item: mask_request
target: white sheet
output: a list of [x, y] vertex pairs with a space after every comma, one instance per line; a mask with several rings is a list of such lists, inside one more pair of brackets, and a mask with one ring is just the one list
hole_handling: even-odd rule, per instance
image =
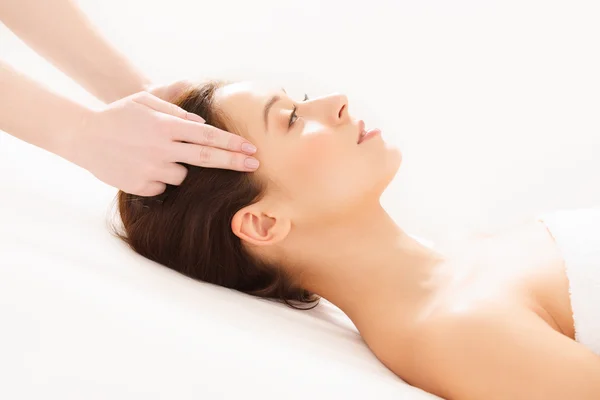
[[[398, 185], [390, 189], [387, 202], [403, 227], [432, 239], [516, 221], [541, 209], [587, 206], [600, 203], [600, 185], [591, 185], [600, 166], [598, 129], [599, 58], [587, 49], [596, 47], [599, 28], [597, 6], [542, 6], [540, 1], [486, 2], [452, 2], [374, 1], [367, 7], [347, 1], [192, 2], [185, 0], [160, 1], [78, 0], [104, 34], [158, 83], [188, 77], [265, 80], [284, 86], [300, 98], [340, 91], [348, 95], [356, 116], [379, 125], [387, 139], [397, 141], [405, 156]], [[301, 313], [189, 280], [136, 256], [107, 234], [102, 212], [110, 197], [94, 179], [46, 154], [20, 145], [0, 134], [0, 399], [160, 399], [279, 398], [324, 398], [431, 399], [429, 395], [405, 385], [374, 358], [344, 317], [325, 306], [309, 313]], [[0, 27], [1, 58], [61, 93], [89, 105], [98, 105], [83, 91]], [[283, 49], [293, 49], [290, 57], [281, 57]]]
[[40, 185], [26, 185], [4, 175], [0, 219], [0, 314], [3, 318], [0, 333], [0, 398], [11, 399], [232, 399], [241, 397], [275, 399], [337, 398], [420, 399], [437, 398], [404, 383], [382, 365], [370, 352], [347, 317], [331, 304], [325, 302], [315, 310], [307, 312], [294, 311], [284, 306], [192, 280], [138, 256], [109, 234], [105, 225], [104, 211], [83, 206], [72, 198], [53, 196]]

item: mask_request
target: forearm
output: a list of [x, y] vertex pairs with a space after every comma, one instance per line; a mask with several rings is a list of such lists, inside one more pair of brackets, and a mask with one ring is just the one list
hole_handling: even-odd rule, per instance
[[94, 111], [56, 94], [17, 71], [4, 62], [0, 61], [0, 129], [20, 139], [54, 153], [69, 160], [69, 148], [73, 138], [86, 120]]
[[34, 50], [44, 57], [99, 99], [108, 103], [145, 89], [149, 82], [128, 60], [106, 41], [72, 0], [1, 0], [0, 5], [0, 20]]

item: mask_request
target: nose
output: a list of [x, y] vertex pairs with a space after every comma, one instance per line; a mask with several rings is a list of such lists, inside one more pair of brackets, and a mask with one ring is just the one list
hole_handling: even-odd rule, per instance
[[349, 119], [348, 104], [348, 100], [347, 96], [342, 94], [335, 93], [324, 97], [321, 99], [325, 102], [323, 109], [325, 113], [325, 118], [328, 123], [332, 125], [337, 125], [341, 123], [347, 122]]

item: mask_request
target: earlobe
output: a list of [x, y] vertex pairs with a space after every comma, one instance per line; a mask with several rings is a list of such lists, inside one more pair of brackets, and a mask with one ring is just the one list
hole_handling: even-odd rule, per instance
[[232, 219], [231, 228], [234, 234], [246, 242], [259, 246], [272, 245], [284, 239], [289, 232], [291, 224], [289, 219], [271, 214], [262, 211], [254, 204], [238, 211]]

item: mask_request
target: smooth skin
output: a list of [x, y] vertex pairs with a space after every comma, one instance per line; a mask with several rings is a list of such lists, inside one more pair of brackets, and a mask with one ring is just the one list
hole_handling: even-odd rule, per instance
[[[401, 151], [383, 139], [390, 131], [357, 144], [361, 121], [352, 116], [347, 96], [340, 94], [292, 99], [282, 89], [241, 81], [218, 89], [214, 102], [232, 124], [229, 128], [257, 144], [261, 168], [254, 175], [266, 184], [266, 193], [261, 199], [239, 210], [232, 219], [231, 228], [252, 254], [285, 270], [299, 286], [322, 296], [336, 305], [351, 319], [374, 354], [389, 368], [407, 382], [446, 399], [459, 400], [585, 400], [600, 399], [600, 357], [574, 339], [574, 324], [563, 260], [554, 240], [542, 222], [532, 219], [483, 237], [467, 238], [442, 244], [434, 249], [424, 246], [402, 230], [380, 205], [380, 196], [401, 166]], [[272, 105], [265, 115], [265, 105]]]
[[72, 0], [3, 0], [0, 4], [0, 20], [29, 46], [107, 105], [99, 110], [90, 109], [54, 93], [0, 60], [0, 129], [18, 138], [54, 153], [86, 169], [105, 183], [129, 193], [145, 196], [157, 195], [163, 192], [167, 184], [180, 185], [187, 173], [186, 168], [176, 163], [181, 162], [198, 166], [246, 171], [255, 171], [259, 164], [254, 157], [248, 157], [257, 150], [248, 140], [205, 124], [199, 116], [188, 113], [169, 102], [186, 86], [184, 81], [165, 86], [152, 86], [150, 80], [144, 76], [122, 55], [105, 41]]
[[419, 346], [413, 349], [420, 354], [411, 365], [399, 365], [397, 369], [409, 382], [447, 399], [470, 400], [486, 399], [493, 400], [516, 399], [573, 399], [590, 400], [600, 398], [600, 358], [583, 346], [562, 334], [549, 328], [547, 323], [535, 313], [521, 306], [497, 304], [472, 305], [467, 309], [459, 311], [444, 311], [432, 317], [420, 326]]

